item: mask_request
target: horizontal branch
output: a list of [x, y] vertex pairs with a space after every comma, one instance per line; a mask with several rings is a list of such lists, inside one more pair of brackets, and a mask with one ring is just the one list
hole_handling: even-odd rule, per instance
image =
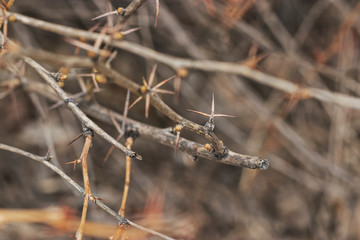
[[[67, 175], [61, 170], [57, 167], [48, 161], [52, 158], [48, 155], [44, 156], [39, 156], [11, 146], [4, 144], [0, 143], [0, 149], [18, 154], [26, 157], [41, 163], [59, 175], [67, 182], [78, 191], [83, 195], [85, 195], [85, 190]], [[139, 229], [147, 232], [167, 240], [172, 240], [174, 239], [155, 231], [141, 226], [127, 219], [122, 217], [117, 213], [110, 208], [95, 196], [96, 201], [91, 201], [98, 206], [104, 210], [109, 214], [118, 220], [120, 224], [131, 225]]]
[[[229, 150], [228, 154], [220, 158], [216, 156], [216, 153], [209, 152], [203, 145], [183, 138], [180, 138], [178, 147], [180, 151], [187, 153], [195, 159], [199, 157], [225, 164], [243, 167], [254, 169], [258, 168], [264, 170], [268, 168], [270, 162], [266, 159], [262, 159], [258, 157], [240, 154]], [[166, 146], [175, 148], [176, 144], [176, 135], [172, 133], [171, 128], [162, 129], [138, 122], [134, 120], [127, 118], [126, 121], [127, 128], [135, 129], [139, 132], [140, 136], [157, 142]], [[84, 106], [84, 110], [90, 115], [111, 125], [112, 123], [109, 113], [117, 120], [121, 122], [123, 121], [123, 116], [113, 111], [111, 111], [99, 105], [92, 104], [88, 106]]]
[[[229, 151], [228, 155], [222, 158], [218, 158], [215, 154], [210, 152], [204, 148], [204, 145], [190, 141], [184, 138], [180, 138], [179, 145], [179, 150], [184, 152], [195, 158], [198, 157], [226, 164], [250, 168], [255, 168], [266, 169], [269, 165], [269, 161], [258, 157], [245, 155], [230, 151]], [[161, 129], [127, 118], [126, 121], [126, 127], [137, 129], [142, 137], [149, 139], [169, 147], [176, 147], [176, 135], [172, 134], [170, 128]], [[120, 114], [98, 105], [93, 104], [91, 105], [86, 104], [81, 104], [84, 111], [90, 116], [109, 124], [113, 124], [108, 112], [112, 112], [111, 113], [117, 121], [122, 122], [124, 117]], [[53, 101], [58, 101], [57, 95], [49, 93], [45, 84], [33, 82], [29, 82], [23, 87], [28, 91], [35, 92]]]
[[49, 72], [36, 62], [30, 58], [24, 57], [25, 62], [30, 65], [33, 69], [37, 71], [42, 78], [50, 85], [52, 89], [54, 89], [58, 96], [67, 103], [68, 108], [69, 107], [82, 123], [86, 125], [86, 127], [91, 128], [95, 132], [101, 137], [122, 151], [128, 156], [132, 158], [142, 159], [142, 157], [134, 152], [127, 149], [127, 148], [117, 141], [86, 116], [82, 110], [78, 107], [76, 103], [71, 100], [65, 92], [65, 91], [60, 88], [55, 80], [50, 76]]
[[[101, 63], [95, 63], [88, 58], [74, 56], [70, 56], [58, 54], [53, 53], [42, 50], [36, 49], [28, 49], [22, 50], [14, 54], [10, 54], [9, 57], [14, 57], [16, 58], [23, 55], [29, 56], [32, 58], [49, 63], [50, 62], [60, 66], [75, 67], [82, 67], [95, 68], [100, 71], [108, 78], [112, 80], [116, 84], [124, 88], [129, 89], [133, 93], [139, 95], [139, 90], [141, 86], [121, 74], [113, 69], [108, 67]], [[215, 146], [222, 145], [224, 148], [223, 144], [218, 144], [220, 141], [216, 135], [212, 133], [206, 135], [207, 132], [204, 127], [185, 118], [178, 114], [167, 105], [162, 100], [154, 91], [150, 95], [151, 103], [154, 107], [172, 120], [177, 123], [181, 123], [184, 128], [196, 133], [206, 136], [209, 141]], [[221, 153], [226, 149], [214, 149]], [[30, 87], [34, 85], [33, 83]]]
[[[317, 88], [307, 87], [301, 87], [287, 80], [258, 71], [241, 64], [206, 60], [196, 60], [174, 57], [142, 46], [138, 44], [125, 41], [120, 41], [112, 39], [110, 35], [102, 36], [104, 42], [113, 46], [146, 58], [155, 60], [165, 64], [175, 69], [183, 68], [194, 69], [213, 72], [222, 72], [241, 75], [264, 85], [292, 94], [297, 92], [306, 94], [306, 96], [314, 98], [324, 102], [328, 102], [337, 104], [341, 106], [357, 109], [360, 109], [360, 99], [355, 97], [339, 93], [336, 93]], [[48, 31], [53, 32], [66, 37], [84, 38], [90, 40], [95, 40], [100, 37], [100, 34], [51, 23], [25, 16], [17, 13], [9, 12], [5, 12], [6, 17], [13, 16], [21, 23]]]

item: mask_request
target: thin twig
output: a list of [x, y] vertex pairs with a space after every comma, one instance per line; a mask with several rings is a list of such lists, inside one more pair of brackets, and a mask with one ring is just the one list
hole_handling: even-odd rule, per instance
[[87, 211], [88, 207], [89, 199], [91, 196], [91, 191], [87, 165], [87, 156], [92, 143], [93, 138], [92, 134], [93, 136], [92, 130], [88, 129], [84, 130], [89, 132], [91, 133], [87, 133], [85, 137], [85, 142], [83, 148], [82, 153], [79, 159], [81, 159], [82, 163], [83, 178], [85, 191], [84, 201], [83, 206], [81, 220], [76, 234], [76, 238], [77, 240], [81, 240], [83, 236], [84, 228], [85, 227]]
[[[125, 210], [129, 189], [130, 183], [131, 167], [131, 163], [132, 159], [128, 157], [126, 157], [126, 170], [124, 187], [122, 199], [121, 206], [118, 213], [123, 217], [125, 217]], [[119, 225], [118, 229], [117, 230], [113, 239], [117, 240], [124, 237], [124, 234], [126, 234], [126, 227], [123, 225]], [[130, 136], [126, 138], [125, 146], [126, 146], [130, 151], [132, 146], [135, 139], [131, 136]]]
[[[124, 188], [121, 206], [119, 212], [120, 215], [124, 217], [125, 217], [125, 208], [128, 194], [129, 190], [130, 179], [131, 169], [131, 158], [127, 157], [126, 158], [126, 172], [125, 179]], [[130, 151], [133, 144], [134, 139], [131, 136], [127, 138], [126, 139], [125, 145]]]

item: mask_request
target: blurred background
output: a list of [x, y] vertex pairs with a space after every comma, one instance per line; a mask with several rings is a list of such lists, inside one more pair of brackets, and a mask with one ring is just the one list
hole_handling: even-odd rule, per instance
[[[132, 149], [143, 156], [143, 161], [133, 160], [129, 197], [126, 208], [126, 217], [138, 223], [178, 239], [360, 239], [359, 163], [360, 147], [360, 130], [359, 111], [310, 98], [301, 94], [287, 94], [238, 75], [190, 70], [188, 76], [182, 79], [178, 100], [172, 96], [163, 96], [164, 101], [173, 109], [184, 117], [202, 125], [208, 121], [205, 117], [186, 111], [190, 109], [210, 113], [211, 97], [214, 92], [216, 112], [235, 116], [235, 118], [215, 118], [215, 132], [231, 151], [270, 159], [270, 167], [265, 171], [244, 169], [201, 159], [195, 162], [188, 156], [180, 151], [175, 158], [173, 149], [141, 137], [137, 139]], [[205, 59], [243, 64], [270, 75], [283, 78], [301, 87], [313, 87], [357, 97], [360, 93], [359, 66], [360, 3], [356, 1], [319, 0], [309, 1], [283, 0], [178, 0], [161, 1], [158, 25], [154, 27], [156, 9], [154, 0], [149, 0], [129, 19], [123, 29], [142, 27], [137, 31], [126, 35], [124, 39], [170, 55], [201, 60]], [[14, 210], [14, 216], [33, 215], [32, 221], [17, 220], [0, 226], [0, 239], [70, 239], [75, 234], [84, 199], [57, 175], [38, 163], [8, 152], [0, 151], [0, 209]], [[69, 176], [82, 185], [81, 168], [65, 164], [81, 154], [83, 138], [67, 146], [81, 131], [81, 124], [64, 105], [49, 111], [54, 102], [26, 91], [21, 87], [12, 88], [1, 86], [0, 141], [43, 156], [51, 146], [55, 164], [61, 167]], [[34, 1], [16, 0], [12, 11], [47, 21], [87, 30], [98, 22], [105, 24], [106, 18], [95, 21], [90, 20], [106, 11], [106, 1], [65, 0], [61, 1], [38, 0]], [[125, 173], [125, 156], [116, 149], [107, 162], [103, 161], [111, 145], [96, 136], [89, 155], [91, 190], [116, 212], [120, 207]], [[73, 55], [76, 47], [64, 41], [64, 37], [17, 23], [9, 23], [9, 38], [28, 48], [42, 49], [62, 54]], [[140, 85], [142, 76], [148, 77], [154, 62], [118, 49], [117, 56], [112, 63], [113, 68]], [[109, 83], [99, 85], [101, 91], [93, 95], [91, 100], [120, 113], [123, 111], [126, 90]], [[85, 239], [107, 239], [112, 233], [106, 231], [107, 227], [116, 227], [116, 221], [96, 206], [90, 205], [87, 222], [103, 224], [97, 233], [90, 234]], [[151, 107], [148, 120], [144, 116], [144, 102], [142, 101], [129, 111], [129, 118], [161, 128], [173, 126], [173, 122]], [[65, 81], [64, 89], [72, 94], [80, 93], [81, 89], [76, 78], [69, 74], [69, 79]], [[158, 82], [176, 73], [170, 68], [159, 63], [156, 78]], [[206, 138], [184, 130], [180, 136], [205, 144]], [[111, 124], [95, 121], [115, 138], [118, 133]], [[0, 71], [0, 83], [15, 77], [6, 68]], [[31, 71], [25, 71], [27, 81], [43, 81], [38, 75]], [[126, 7], [130, 1], [111, 1], [113, 8]], [[57, 71], [60, 67], [42, 63], [47, 69]], [[145, 233], [135, 239], [155, 239]], [[36, 221], [37, 215], [56, 218]], [[173, 81], [165, 85], [166, 90], [174, 90]], [[14, 209], [35, 210], [31, 214]], [[92, 69], [76, 69], [88, 74]], [[44, 110], [40, 115], [39, 106]], [[88, 55], [83, 50], [80, 55]]]

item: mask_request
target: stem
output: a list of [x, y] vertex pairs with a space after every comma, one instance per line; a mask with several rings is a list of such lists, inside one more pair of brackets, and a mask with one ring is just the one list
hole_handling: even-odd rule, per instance
[[[125, 215], [125, 207], [127, 199], [129, 188], [130, 181], [131, 167], [131, 158], [127, 157], [126, 158], [126, 172], [124, 188], [122, 201], [120, 211], [119, 209], [119, 213], [123, 218]], [[132, 137], [128, 137], [125, 144], [130, 151], [133, 143], [133, 139]]]
[[82, 161], [83, 181], [84, 181], [85, 193], [82, 215], [80, 223], [78, 230], [76, 234], [76, 238], [77, 240], [81, 240], [82, 239], [85, 225], [88, 206], [89, 200], [90, 195], [91, 197], [91, 191], [87, 165], [87, 159], [88, 153], [92, 143], [92, 136], [88, 134], [85, 138], [85, 141], [83, 149], [80, 158]]

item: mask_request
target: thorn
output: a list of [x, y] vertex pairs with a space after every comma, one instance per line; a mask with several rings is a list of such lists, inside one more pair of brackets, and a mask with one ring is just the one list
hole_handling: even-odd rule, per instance
[[76, 169], [76, 164], [79, 164], [83, 161], [81, 159], [77, 159], [76, 156], [76, 154], [74, 154], [74, 161], [68, 162], [65, 164], [72, 164], [73, 162], [74, 166], [74, 172]]
[[140, 87], [139, 92], [143, 95], [139, 97], [130, 105], [129, 109], [133, 107], [136, 103], [140, 101], [143, 97], [145, 94], [145, 117], [148, 118], [150, 105], [150, 93], [153, 92], [161, 93], [166, 94], [173, 94], [173, 92], [171, 91], [160, 89], [159, 88], [167, 82], [176, 77], [176, 75], [164, 80], [156, 85], [155, 87], [151, 88], [153, 81], [154, 81], [157, 65], [154, 65], [150, 74], [148, 82], [144, 77], [142, 78], [143, 82], [143, 86]]
[[154, 67], [153, 67], [149, 77], [148, 85], [150, 88], [154, 80], [155, 76], [156, 68], [157, 68], [157, 64], [155, 64]]
[[70, 142], [66, 145], [70, 145], [77, 140], [84, 134], [82, 133], [79, 134], [79, 135], [74, 138], [76, 139], [74, 139]]
[[175, 158], [177, 154], [178, 145], [179, 146], [180, 137], [180, 133], [179, 131], [176, 135], [176, 141], [174, 154]]
[[44, 155], [44, 160], [49, 162], [49, 161], [54, 157], [50, 155], [50, 148], [51, 150], [50, 146], [49, 148], [45, 156]]
[[157, 89], [169, 81], [175, 78], [177, 76], [175, 75], [171, 76], [170, 78], [166, 79], [159, 83], [155, 86], [151, 89], [153, 90], [156, 90]]
[[145, 117], [148, 118], [149, 111], [150, 105], [150, 95], [148, 94], [146, 94], [145, 99]]
[[137, 103], [144, 97], [141, 96], [139, 97], [129, 106], [128, 110], [129, 110]]
[[176, 158], [176, 156], [178, 147], [180, 139], [180, 135], [182, 128], [183, 130], [184, 125], [180, 123], [178, 124], [177, 124], [173, 127], [172, 132], [172, 133], [176, 133], [176, 139], [175, 150], [174, 154]]
[[126, 96], [124, 110], [123, 115], [122, 128], [122, 132], [125, 133], [126, 120], [127, 118], [129, 107], [130, 95], [130, 91], [128, 88], [127, 93], [127, 95]]
[[157, 25], [159, 13], [160, 5], [159, 0], [156, 0], [156, 12], [155, 25], [154, 24], [155, 28]]
[[95, 195], [90, 194], [89, 196], [89, 200], [95, 203], [95, 205], [97, 200], [104, 201], [104, 199], [97, 197], [93, 196]]
[[212, 95], [212, 103], [211, 110], [210, 119], [211, 121], [214, 117], [215, 108], [214, 99], [214, 92]]
[[117, 14], [117, 11], [110, 11], [112, 12], [108, 12], [100, 15], [91, 19], [92, 21], [105, 17], [110, 15]]

